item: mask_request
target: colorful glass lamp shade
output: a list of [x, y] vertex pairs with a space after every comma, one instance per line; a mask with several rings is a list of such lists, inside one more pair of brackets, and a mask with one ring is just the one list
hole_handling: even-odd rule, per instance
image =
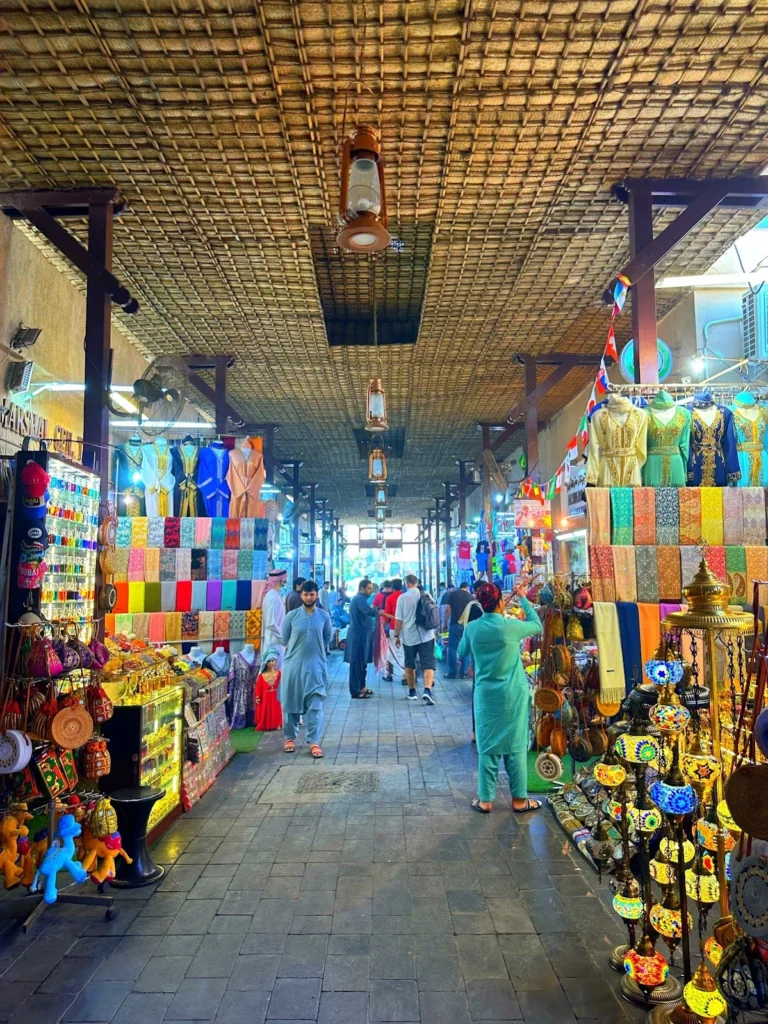
[[594, 777], [598, 783], [606, 788], [614, 788], [622, 784], [626, 778], [626, 770], [620, 763], [609, 763], [605, 761], [600, 761], [595, 764], [593, 771]]
[[[678, 843], [666, 837], [661, 840], [659, 850], [668, 860], [673, 865], [677, 864], [678, 860]], [[696, 852], [693, 844], [685, 838], [683, 845], [684, 864], [689, 865], [693, 860]]]
[[[652, 907], [649, 917], [650, 923], [659, 934], [667, 938], [676, 939], [682, 938], [683, 930], [683, 922], [682, 911], [678, 908], [666, 907], [662, 904], [656, 904]], [[692, 915], [688, 914], [688, 932], [692, 931], [693, 927]]]
[[[626, 973], [637, 985], [646, 990], [650, 990], [659, 986], [665, 981], [669, 972], [669, 966], [663, 955], [650, 947], [650, 952], [646, 954], [637, 948], [629, 950], [624, 959], [624, 968]], [[638, 946], [644, 945], [642, 938]]]
[[677, 875], [674, 865], [672, 864], [658, 851], [657, 856], [650, 860], [649, 866], [651, 877], [661, 886], [671, 885], [675, 882]]
[[716, 811], [717, 817], [719, 822], [723, 827], [736, 836], [740, 835], [742, 831], [732, 816], [725, 799], [719, 802]]
[[690, 720], [690, 712], [681, 704], [658, 703], [650, 709], [649, 716], [660, 731], [670, 734], [678, 734], [685, 730]]
[[715, 875], [691, 869], [686, 871], [685, 883], [687, 896], [701, 904], [713, 904], [718, 901], [720, 892], [719, 882]]
[[736, 839], [728, 829], [720, 826], [718, 822], [712, 821], [708, 818], [702, 817], [696, 823], [696, 834], [697, 842], [708, 851], [716, 851], [718, 847], [718, 835], [722, 836], [725, 852], [730, 852], [736, 844]]
[[704, 953], [707, 958], [714, 967], [718, 966], [722, 958], [724, 950], [717, 938], [713, 935], [708, 938], [704, 944]]
[[669, 661], [653, 658], [645, 662], [644, 667], [644, 671], [647, 677], [657, 686], [675, 685], [682, 680], [684, 672], [683, 664], [679, 661]]
[[612, 904], [614, 910], [619, 917], [626, 921], [634, 921], [638, 920], [642, 917], [644, 905], [641, 896], [624, 896], [618, 893], [613, 898]]
[[622, 758], [632, 764], [648, 764], [659, 757], [659, 744], [655, 738], [647, 734], [635, 735], [626, 732], [617, 739], [615, 746], [615, 751]]
[[682, 816], [692, 813], [698, 805], [698, 798], [693, 788], [689, 784], [679, 785], [673, 785], [664, 780], [658, 780], [650, 789], [651, 798], [664, 813], [673, 816]]
[[702, 960], [691, 981], [684, 987], [684, 998], [689, 1008], [700, 1017], [706, 1019], [714, 1019], [727, 1011], [727, 1003], [718, 990], [714, 979]]
[[638, 807], [632, 806], [627, 812], [629, 820], [633, 828], [637, 831], [647, 833], [653, 833], [662, 825], [662, 817], [657, 807]]

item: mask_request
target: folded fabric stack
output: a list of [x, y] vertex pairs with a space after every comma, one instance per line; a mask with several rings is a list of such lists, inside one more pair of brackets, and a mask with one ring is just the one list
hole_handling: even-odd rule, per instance
[[163, 517], [120, 517], [117, 524], [116, 545], [119, 549], [154, 547], [159, 548], [200, 548], [267, 550], [267, 540], [269, 521], [265, 519], [226, 519]]

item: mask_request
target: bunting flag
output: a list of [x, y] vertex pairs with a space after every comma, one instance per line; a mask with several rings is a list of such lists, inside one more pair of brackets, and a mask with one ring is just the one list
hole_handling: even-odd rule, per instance
[[613, 362], [618, 362], [619, 358], [613, 326], [613, 317], [609, 329], [607, 344], [605, 348], [604, 357], [609, 357], [615, 361]]
[[625, 302], [628, 289], [631, 283], [623, 274], [617, 275], [616, 283], [614, 287], [614, 316], [618, 313], [622, 313]]
[[601, 396], [608, 393], [609, 387], [609, 381], [604, 357], [601, 357], [600, 365], [597, 373], [595, 387], [597, 395]]
[[546, 493], [546, 499], [551, 500], [555, 497], [556, 491], [556, 487], [555, 478], [551, 478], [547, 486]]
[[560, 467], [557, 471], [554, 479], [555, 483], [555, 493], [560, 493], [562, 489], [564, 476], [564, 471], [567, 460]]
[[568, 443], [567, 450], [569, 457], [574, 456], [578, 448], [578, 439], [575, 434]]
[[585, 413], [580, 423], [578, 432], [580, 436], [582, 449], [586, 448], [589, 440], [588, 427], [588, 417]]

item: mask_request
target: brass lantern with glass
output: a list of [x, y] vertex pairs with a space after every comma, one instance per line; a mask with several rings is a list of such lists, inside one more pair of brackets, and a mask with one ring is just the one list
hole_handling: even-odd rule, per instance
[[371, 378], [368, 385], [366, 407], [366, 429], [370, 432], [381, 432], [388, 430], [388, 425], [385, 395], [380, 378]]
[[387, 478], [387, 467], [385, 454], [381, 448], [375, 447], [369, 452], [369, 462], [368, 466], [369, 478], [372, 482], [384, 482]]
[[361, 126], [356, 129], [352, 137], [347, 137], [342, 144], [341, 163], [341, 183], [339, 209], [339, 219], [344, 226], [337, 238], [338, 246], [354, 253], [373, 253], [381, 251], [390, 245], [391, 237], [387, 229], [387, 216], [383, 161], [381, 155], [381, 138], [379, 130], [372, 126]]
[[376, 505], [374, 509], [374, 518], [377, 523], [384, 523], [386, 518], [386, 507], [382, 505]]
[[382, 483], [383, 484], [376, 484], [374, 488], [374, 503], [377, 505], [386, 505], [388, 501], [388, 489], [387, 485]]

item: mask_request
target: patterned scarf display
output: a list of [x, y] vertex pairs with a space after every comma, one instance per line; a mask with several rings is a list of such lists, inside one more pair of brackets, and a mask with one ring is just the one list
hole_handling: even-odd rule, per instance
[[699, 547], [688, 546], [680, 548], [681, 564], [681, 578], [683, 586], [689, 584], [698, 571], [702, 555]]
[[223, 551], [216, 549], [209, 549], [207, 553], [207, 578], [210, 580], [221, 580], [223, 571]]
[[245, 635], [246, 641], [253, 643], [257, 646], [260, 646], [262, 621], [262, 614], [260, 609], [246, 611], [245, 630]]
[[639, 546], [635, 548], [637, 596], [638, 602], [646, 603], [658, 603], [659, 597], [657, 551], [655, 546]]
[[251, 550], [241, 550], [237, 552], [238, 557], [237, 562], [237, 579], [243, 581], [252, 579], [253, 565], [253, 558], [254, 552]]
[[226, 550], [223, 552], [222, 565], [222, 576], [225, 581], [232, 580], [236, 580], [238, 575], [238, 551]]
[[616, 601], [612, 549], [609, 545], [594, 545], [589, 548], [592, 583], [593, 600], [609, 602]]
[[656, 546], [664, 546], [679, 545], [679, 517], [678, 488], [665, 487], [656, 490]]
[[211, 548], [219, 550], [223, 550], [225, 546], [226, 532], [226, 520], [223, 518], [215, 518], [212, 520], [211, 537]]
[[702, 540], [706, 543], [712, 545], [723, 545], [724, 536], [723, 515], [723, 488], [709, 487], [701, 487]]
[[[768, 548], [764, 546], [760, 547], [754, 546], [746, 547], [746, 578], [748, 591], [751, 595], [754, 581], [759, 580], [763, 581], [768, 580]], [[765, 600], [765, 596], [768, 592], [768, 588], [761, 588], [761, 601]]]
[[164, 534], [164, 546], [167, 548], [173, 548], [175, 549], [180, 547], [180, 517], [168, 517], [165, 519]]
[[165, 546], [165, 517], [153, 517], [148, 520], [148, 535], [147, 546], [154, 547], [160, 548]]
[[680, 548], [676, 546], [657, 546], [657, 567], [659, 600], [669, 602], [680, 601], [682, 592]]
[[743, 518], [744, 527], [743, 534], [743, 543], [747, 546], [763, 546], [766, 542], [766, 508], [765, 504], [767, 492], [761, 488], [742, 488], [744, 513]]
[[115, 584], [116, 582], [124, 583], [128, 581], [128, 572], [129, 560], [131, 551], [126, 549], [117, 549], [113, 552], [111, 561], [114, 571], [113, 575]]
[[204, 610], [200, 610], [198, 614], [199, 624], [199, 632], [198, 639], [201, 641], [209, 641], [214, 639], [214, 617], [216, 613]]
[[656, 541], [655, 489], [649, 487], [635, 488], [634, 503], [634, 545], [654, 546]]
[[679, 543], [683, 546], [691, 546], [701, 544], [701, 494], [699, 488], [680, 488], [678, 497], [680, 522], [679, 531]]
[[240, 547], [240, 519], [236, 518], [230, 518], [225, 521], [225, 548], [235, 550]]
[[713, 546], [708, 549], [707, 554], [707, 560], [710, 570], [723, 582], [727, 582], [726, 557], [724, 546]]
[[166, 582], [175, 581], [176, 577], [176, 551], [172, 549], [162, 548], [160, 552], [159, 576], [161, 582]]
[[191, 581], [191, 549], [185, 548], [180, 548], [175, 551], [176, 559], [176, 580]]
[[247, 611], [232, 611], [230, 618], [230, 637], [240, 644], [240, 650], [245, 639], [246, 621]]
[[132, 519], [128, 517], [120, 517], [117, 522], [116, 535], [116, 547], [119, 549], [127, 549], [131, 547], [132, 533]]
[[265, 550], [257, 550], [253, 551], [253, 578], [258, 579], [265, 580], [268, 569], [268, 552]]
[[250, 518], [240, 520], [240, 548], [244, 550], [253, 550], [255, 542], [255, 520]]
[[205, 517], [200, 517], [195, 519], [195, 542], [193, 547], [208, 548], [211, 546], [211, 541], [212, 519]]
[[600, 546], [611, 545], [611, 525], [610, 496], [611, 492], [609, 488], [594, 488], [590, 487], [585, 490], [587, 505], [589, 536], [589, 543], [594, 546]]
[[739, 488], [725, 488], [723, 492], [724, 544], [727, 546], [732, 545], [742, 545], [744, 541], [743, 506], [743, 490]]
[[230, 635], [230, 613], [217, 611], [213, 613], [213, 624], [214, 640], [229, 639]]
[[633, 602], [637, 600], [635, 549], [631, 546], [613, 546], [612, 551], [614, 571], [616, 600], [622, 602]]
[[195, 519], [191, 517], [184, 517], [181, 519], [180, 534], [180, 547], [192, 549], [195, 545]]
[[128, 582], [143, 582], [145, 579], [145, 553], [147, 549], [141, 548], [131, 548], [128, 554]]
[[194, 581], [202, 581], [207, 580], [208, 576], [207, 571], [207, 553], [205, 549], [199, 548], [191, 548], [191, 579]]
[[181, 641], [182, 625], [182, 614], [178, 612], [170, 612], [165, 615], [165, 638], [166, 642], [172, 642], [177, 643]]
[[730, 603], [744, 606], [751, 595], [751, 584], [748, 595], [747, 578], [747, 552], [743, 546], [726, 546], [725, 551], [727, 581], [731, 589]]
[[138, 547], [148, 547], [148, 519], [145, 517], [134, 517], [131, 521], [132, 526], [131, 535], [131, 546]]
[[144, 569], [146, 582], [160, 582], [160, 548], [154, 547], [149, 547], [145, 549], [145, 560]]
[[198, 613], [193, 611], [182, 612], [181, 631], [181, 638], [184, 640], [194, 640], [198, 638], [199, 624]]
[[610, 488], [611, 502], [612, 545], [632, 545], [634, 536], [633, 519], [633, 492], [631, 488]]
[[262, 550], [266, 551], [268, 546], [268, 538], [269, 520], [262, 518], [254, 520], [254, 546], [256, 550]]

